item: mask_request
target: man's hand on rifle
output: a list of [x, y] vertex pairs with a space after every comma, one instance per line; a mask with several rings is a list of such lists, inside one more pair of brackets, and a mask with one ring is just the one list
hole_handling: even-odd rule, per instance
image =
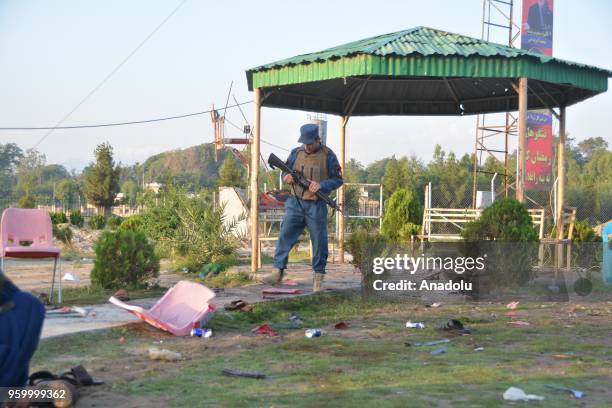
[[288, 184], [293, 184], [294, 180], [291, 174], [287, 174], [283, 177], [283, 181]]
[[320, 185], [318, 182], [314, 181], [310, 181], [309, 190], [310, 192], [315, 193], [320, 190]]

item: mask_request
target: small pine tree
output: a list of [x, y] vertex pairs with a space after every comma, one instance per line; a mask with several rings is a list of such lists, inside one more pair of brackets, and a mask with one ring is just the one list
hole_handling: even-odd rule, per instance
[[229, 156], [224, 160], [219, 172], [219, 180], [218, 182], [219, 186], [232, 187], [241, 187], [244, 185], [243, 180], [242, 173], [241, 169], [237, 166], [236, 161], [233, 157]]
[[120, 189], [119, 185], [120, 167], [116, 165], [113, 159], [113, 149], [108, 142], [97, 146], [94, 152], [97, 161], [85, 169], [85, 194], [87, 199], [103, 210], [105, 216], [110, 215], [110, 210]]
[[381, 233], [390, 240], [397, 241], [408, 240], [411, 235], [418, 233], [418, 226], [422, 221], [422, 208], [415, 195], [412, 191], [406, 188], [398, 188], [387, 201], [385, 208], [386, 208], [382, 224]]

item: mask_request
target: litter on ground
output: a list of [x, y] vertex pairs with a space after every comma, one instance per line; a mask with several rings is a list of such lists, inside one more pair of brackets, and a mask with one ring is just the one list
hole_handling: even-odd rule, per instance
[[165, 349], [149, 348], [148, 355], [151, 360], [170, 361], [176, 361], [183, 360], [182, 354]]
[[521, 401], [540, 400], [544, 400], [544, 397], [532, 394], [527, 394], [521, 389], [514, 387], [509, 387], [503, 394], [503, 399], [510, 401]]
[[236, 369], [227, 369], [227, 368], [222, 370], [222, 374], [226, 376], [237, 377], [241, 377], [259, 379], [266, 379], [267, 375], [266, 374], [255, 371], [251, 371]]

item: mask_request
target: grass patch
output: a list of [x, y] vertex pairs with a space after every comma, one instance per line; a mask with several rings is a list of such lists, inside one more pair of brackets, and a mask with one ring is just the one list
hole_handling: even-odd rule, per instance
[[[525, 304], [532, 327], [517, 327], [508, 325], [509, 318], [500, 313], [505, 308], [500, 304], [471, 304], [445, 305], [435, 309], [400, 300], [363, 298], [357, 292], [348, 291], [321, 294], [256, 304], [253, 313], [218, 312], [209, 325], [215, 334], [211, 339], [176, 338], [141, 323], [120, 328], [43, 340], [32, 362], [34, 369], [64, 367], [77, 362], [85, 362], [91, 370], [109, 381], [101, 390], [138, 398], [164, 399], [169, 406], [366, 406], [370, 404], [383, 407], [462, 406], [502, 406], [502, 392], [511, 385], [547, 398], [537, 406], [573, 406], [574, 402], [564, 393], [547, 389], [544, 384], [560, 384], [586, 391], [588, 406], [609, 406], [610, 396], [608, 389], [612, 374], [609, 357], [611, 320], [608, 315], [574, 319], [572, 327], [568, 328], [566, 304], [553, 304], [545, 308]], [[185, 361], [171, 363], [151, 361], [144, 356], [126, 352], [135, 349], [145, 350], [160, 340], [164, 342], [157, 346], [184, 353]], [[455, 316], [464, 317], [473, 331], [472, 335], [455, 337], [432, 328]], [[319, 339], [306, 339], [302, 330], [282, 329], [291, 312], [299, 313], [306, 327], [321, 327], [326, 333]], [[223, 368], [237, 368], [261, 371], [269, 375], [270, 379], [258, 380], [224, 377], [220, 373]], [[253, 335], [249, 330], [267, 320], [279, 329], [281, 336], [274, 338]], [[428, 347], [404, 345], [443, 338], [451, 338], [451, 343]], [[426, 322], [425, 330], [407, 330], [403, 325], [408, 319]], [[333, 324], [340, 320], [350, 320], [353, 327], [344, 331], [333, 330]], [[434, 356], [429, 353], [442, 345], [449, 348], [445, 354]], [[591, 306], [605, 311], [609, 309], [606, 303]], [[498, 314], [497, 319], [484, 319], [480, 316]], [[126, 337], [123, 345], [117, 340], [120, 336]], [[485, 347], [483, 352], [473, 351], [477, 347]]]

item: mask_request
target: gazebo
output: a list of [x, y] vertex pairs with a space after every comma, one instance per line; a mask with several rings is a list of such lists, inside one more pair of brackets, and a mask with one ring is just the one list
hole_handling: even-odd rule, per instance
[[[343, 169], [346, 163], [345, 150], [347, 124], [351, 116], [396, 115], [466, 115], [519, 110], [519, 168], [517, 186], [517, 199], [524, 202], [526, 119], [527, 109], [551, 109], [560, 122], [558, 146], [558, 211], [556, 215], [557, 231], [563, 233], [564, 157], [566, 107], [606, 91], [611, 71], [591, 66], [562, 60], [461, 35], [425, 27], [418, 27], [402, 31], [364, 39], [313, 53], [293, 57], [253, 68], [246, 72], [249, 90], [254, 92], [254, 133], [251, 158], [250, 187], [250, 230], [252, 249], [251, 271], [257, 271], [258, 247], [258, 181], [259, 171], [261, 107], [271, 107], [293, 109], [339, 115], [341, 119], [340, 162]], [[339, 259], [343, 262], [344, 218], [339, 216]], [[339, 205], [345, 200], [342, 187], [337, 194]]]

